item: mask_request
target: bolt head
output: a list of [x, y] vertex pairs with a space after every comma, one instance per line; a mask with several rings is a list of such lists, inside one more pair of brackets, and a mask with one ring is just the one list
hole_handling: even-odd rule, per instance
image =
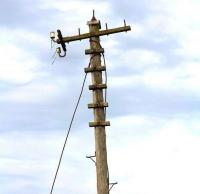
[[55, 32], [50, 32], [50, 38], [53, 39], [55, 38]]

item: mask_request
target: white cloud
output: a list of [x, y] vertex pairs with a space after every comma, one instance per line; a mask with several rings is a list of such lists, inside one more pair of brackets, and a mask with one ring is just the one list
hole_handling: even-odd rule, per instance
[[[30, 83], [22, 86], [17, 87], [11, 90], [5, 92], [0, 96], [0, 100], [6, 102], [14, 102], [21, 103], [19, 102], [26, 103], [37, 103], [41, 102], [46, 103], [44, 102], [49, 102], [49, 100], [54, 100], [59, 97], [67, 86], [68, 85], [67, 81], [62, 78], [55, 78], [53, 79], [49, 77], [49, 79], [48, 81], [41, 80], [37, 84], [37, 82]], [[41, 83], [41, 81], [45, 81], [43, 82], [45, 83]]]
[[[187, 194], [190, 190], [195, 194], [200, 192], [198, 185], [200, 170], [199, 166], [200, 158], [198, 154], [200, 146], [200, 136], [194, 136], [191, 132], [191, 123], [200, 124], [198, 120], [184, 120], [180, 119], [162, 120], [152, 117], [147, 117], [132, 115], [119, 117], [111, 119], [112, 126], [107, 129], [108, 156], [110, 167], [110, 181], [119, 181], [119, 184], [113, 188], [112, 192], [119, 193], [125, 192], [128, 194], [137, 193], [153, 193], [158, 194], [162, 192], [163, 194], [181, 192]], [[64, 138], [63, 133], [53, 132], [46, 134], [42, 130], [39, 134], [35, 133], [25, 133], [21, 134], [18, 132], [2, 134], [0, 140], [0, 153], [1, 161], [0, 170], [4, 175], [17, 176], [18, 180], [10, 188], [10, 184], [6, 183], [1, 189], [6, 193], [13, 191], [25, 191], [29, 188], [26, 186], [37, 188], [43, 181], [43, 194], [49, 190]], [[91, 161], [87, 160], [84, 156], [94, 151], [93, 132], [87, 126], [81, 126], [81, 129], [86, 128], [85, 130], [79, 130], [71, 133], [59, 175], [56, 183], [55, 192], [64, 193], [67, 191], [88, 193], [88, 189], [95, 192], [95, 167]], [[22, 178], [28, 176], [32, 179]]]
[[[200, 137], [194, 136], [190, 133], [191, 127], [186, 123], [191, 123], [191, 120], [166, 120], [163, 126], [158, 126], [155, 119], [154, 125], [160, 129], [158, 130], [153, 130], [152, 124], [148, 131], [152, 132], [147, 136], [142, 136], [130, 135], [130, 130], [134, 131], [138, 129], [138, 124], [134, 125], [134, 116], [131, 120], [130, 115], [126, 122], [122, 122], [120, 118], [115, 124], [118, 128], [113, 128], [112, 133], [114, 130], [116, 135], [112, 137], [112, 142], [115, 142], [115, 146], [111, 145], [109, 146], [110, 152], [109, 158], [112, 160], [111, 165], [111, 173], [113, 176], [118, 178], [119, 184], [115, 189], [115, 193], [119, 193], [126, 192], [127, 194], [138, 193], [165, 193], [163, 194], [180, 192], [186, 194], [190, 192], [199, 193], [198, 183], [200, 170], [199, 166], [200, 158], [198, 154], [200, 146], [199, 139]], [[140, 123], [141, 130], [149, 125], [149, 122], [146, 122], [144, 117], [144, 123]], [[152, 119], [148, 120], [154, 122]], [[129, 133], [126, 132], [128, 128]]]
[[147, 17], [140, 21], [132, 24], [133, 29], [133, 33], [130, 34], [132, 38], [142, 39], [149, 40], [153, 42], [158, 44], [166, 41], [172, 38], [170, 44], [175, 44], [176, 46], [173, 51], [174, 55], [181, 57], [188, 60], [199, 60], [200, 40], [199, 36], [200, 30], [200, 26], [199, 22], [200, 18], [200, 11], [199, 13], [200, 6], [200, 2], [197, 0], [174, 0], [172, 1], [161, 0], [157, 1], [152, 1], [150, 6], [154, 11]]
[[[189, 62], [181, 63], [177, 65], [174, 67], [173, 66], [165, 67], [153, 65], [151, 64], [151, 60], [149, 60], [149, 65], [144, 65], [145, 63], [138, 63], [138, 67], [140, 64], [146, 67], [144, 71], [134, 75], [120, 76], [111, 76], [108, 80], [110, 87], [117, 87], [130, 88], [134, 87], [138, 85], [142, 85], [149, 88], [166, 91], [175, 91], [179, 92], [183, 94], [186, 92], [189, 94], [198, 95], [200, 95], [200, 91], [198, 83], [200, 82], [200, 76], [199, 78], [200, 72], [199, 63], [197, 62]], [[136, 69], [137, 67], [137, 63], [133, 62], [133, 67], [136, 63]]]
[[200, 92], [199, 87], [197, 83], [199, 82], [199, 64], [197, 63], [186, 63], [180, 64], [174, 68], [169, 68], [161, 69], [163, 70], [145, 72], [142, 78], [144, 82], [143, 83], [148, 86], [148, 85], [155, 88], [158, 88], [166, 90], [178, 90], [184, 92], [186, 91], [191, 92], [194, 94], [198, 94], [199, 96]]
[[5, 45], [2, 47], [0, 47], [1, 58], [1, 62], [0, 69], [1, 69], [0, 74], [0, 79], [3, 81], [11, 82], [16, 83], [25, 83], [31, 80], [32, 80], [35, 75], [35, 72], [34, 74], [33, 70], [38, 62], [37, 60], [32, 57], [26, 52], [18, 48], [13, 45]]
[[[145, 49], [131, 49], [127, 52], [123, 53], [123, 54], [121, 57], [121, 61], [123, 61], [126, 65], [128, 67], [134, 69], [140, 69], [144, 70], [149, 69], [154, 69], [155, 66], [160, 65], [165, 62], [164, 59], [164, 57], [158, 52]], [[132, 64], [129, 63], [131, 62]]]
[[72, 1], [67, 1], [61, 0], [57, 2], [53, 1], [50, 4], [49, 1], [44, 0], [42, 6], [44, 8], [48, 8], [50, 6], [61, 11], [73, 11], [75, 10], [81, 13], [88, 13], [88, 10], [91, 11], [96, 8], [103, 15], [108, 11], [109, 5], [108, 3], [104, 1], [100, 2], [95, 2], [89, 1], [86, 3], [83, 1], [78, 0]]
[[[2, 183], [5, 186], [1, 187], [1, 192], [8, 193], [12, 191], [24, 192], [32, 188], [36, 188], [36, 190], [40, 190], [41, 181], [43, 183], [41, 193], [45, 193], [49, 191], [56, 168], [66, 133], [65, 131], [56, 130], [53, 132], [40, 131], [40, 133], [25, 132], [21, 133], [17, 131], [4, 134], [0, 136], [0, 171], [4, 178]], [[67, 191], [79, 192], [83, 189], [82, 193], [87, 193], [88, 189], [95, 191], [95, 182], [92, 187], [89, 183], [95, 181], [95, 169], [94, 164], [85, 157], [88, 151], [95, 150], [90, 148], [91, 144], [88, 138], [92, 138], [93, 136], [91, 131], [88, 127], [87, 131], [72, 132], [67, 143], [66, 149], [60, 169], [55, 187], [55, 192], [65, 193]], [[10, 182], [6, 182], [6, 178], [15, 182], [10, 188]], [[87, 145], [82, 143], [87, 140]], [[13, 180], [17, 177], [17, 181]], [[76, 186], [78, 182], [79, 186]]]
[[158, 52], [153, 50], [143, 49], [130, 49], [126, 52], [114, 47], [118, 44], [114, 42], [112, 44], [110, 43], [108, 48], [107, 48], [109, 52], [109, 56], [112, 56], [114, 59], [116, 56], [116, 63], [115, 60], [111, 61], [106, 58], [107, 68], [108, 66], [109, 71], [116, 70], [121, 71], [125, 70], [126, 72], [127, 70], [134, 73], [135, 72], [142, 72], [150, 70], [155, 70], [155, 69], [163, 67], [162, 63], [165, 63], [165, 58], [162, 54]]
[[200, 18], [200, 11], [199, 13], [200, 6], [200, 2], [196, 0], [190, 1], [192, 0], [183, 0], [167, 1], [163, 0], [165, 1], [160, 1], [160, 3], [156, 4], [157, 10], [157, 11], [161, 13], [161, 17], [157, 17], [157, 15], [151, 18], [154, 21], [160, 20], [160, 23], [162, 23], [163, 28], [159, 28], [159, 30], [163, 31], [164, 34], [172, 35], [180, 45], [180, 46], [181, 47], [176, 50], [177, 53], [185, 58], [194, 59], [199, 59], [198, 53], [200, 42], [199, 34], [200, 30], [200, 26], [199, 22]]
[[[24, 30], [14, 30], [11, 32], [5, 29], [1, 28], [0, 37], [0, 44], [1, 42], [0, 49], [1, 60], [0, 69], [0, 80], [10, 83], [20, 83], [20, 84], [29, 82], [30, 81], [40, 73], [36, 71], [44, 65], [34, 56], [34, 55], [30, 50], [26, 50], [21, 47], [20, 46], [21, 43], [26, 43], [24, 42], [31, 43], [41, 45], [43, 45], [44, 41], [42, 37], [35, 33]], [[26, 36], [23, 35], [26, 34]]]
[[[104, 16], [108, 14], [110, 10], [110, 5], [108, 2], [104, 1], [95, 2], [91, 1], [87, 1], [87, 2], [79, 0], [68, 1], [62, 0], [56, 1], [42, 0], [40, 6], [41, 9], [48, 10], [53, 8], [54, 9], [58, 10], [61, 14], [57, 15], [57, 20], [65, 22], [68, 26], [66, 27], [68, 33], [78, 33], [78, 26], [79, 28], [80, 26], [82, 30], [87, 30], [88, 32], [88, 27], [85, 21], [85, 25], [83, 25], [83, 18], [87, 18], [89, 21], [92, 17], [92, 10], [95, 10], [97, 19], [99, 15]], [[66, 17], [66, 13], [68, 13], [68, 17]], [[73, 30], [75, 27], [77, 30]], [[70, 27], [74, 26], [74, 28]], [[47, 21], [50, 22], [52, 21]]]

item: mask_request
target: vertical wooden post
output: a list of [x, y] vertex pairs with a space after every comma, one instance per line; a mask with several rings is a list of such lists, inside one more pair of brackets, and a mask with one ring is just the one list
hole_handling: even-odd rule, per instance
[[[86, 50], [86, 54], [90, 54], [91, 56], [91, 65], [89, 69], [91, 73], [92, 83], [93, 84], [89, 86], [90, 91], [91, 89], [93, 93], [93, 103], [88, 105], [88, 108], [93, 108], [94, 118], [94, 122], [90, 122], [90, 127], [95, 127], [95, 140], [96, 162], [97, 185], [97, 193], [100, 194], [108, 194], [109, 192], [108, 171], [107, 158], [106, 137], [105, 126], [110, 126], [109, 122], [105, 122], [105, 109], [108, 105], [107, 104], [104, 100], [103, 89], [107, 88], [106, 84], [103, 84], [102, 73], [103, 70], [105, 70], [101, 64], [101, 54], [103, 50], [100, 45], [100, 38], [98, 37], [91, 37], [90, 40], [90, 49]], [[96, 20], [94, 16], [94, 14], [92, 20], [88, 22], [89, 28], [91, 34], [99, 31], [100, 27], [101, 29], [100, 21]]]

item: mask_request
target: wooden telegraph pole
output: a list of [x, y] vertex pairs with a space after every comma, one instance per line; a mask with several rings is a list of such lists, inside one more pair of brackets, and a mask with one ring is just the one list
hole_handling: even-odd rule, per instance
[[[109, 192], [109, 184], [107, 179], [108, 177], [107, 153], [106, 146], [106, 141], [105, 126], [109, 126], [111, 124], [107, 121], [106, 121], [104, 109], [108, 106], [107, 102], [104, 101], [103, 90], [107, 88], [107, 85], [102, 83], [102, 66], [104, 69], [106, 68], [101, 65], [101, 55], [100, 55], [103, 51], [103, 50], [100, 45], [100, 38], [98, 37], [91, 37], [90, 42], [90, 50], [86, 50], [86, 54], [91, 54], [92, 59], [91, 60], [91, 68], [89, 68], [87, 72], [91, 72], [92, 81], [92, 85], [89, 86], [89, 89], [93, 91], [93, 104], [89, 104], [87, 108], [93, 108], [94, 110], [94, 122], [90, 122], [89, 125], [91, 127], [95, 127], [95, 138], [96, 162], [97, 184], [97, 188], [98, 194], [108, 194]], [[90, 33], [98, 33], [100, 28], [100, 21], [97, 21], [94, 16], [90, 22], [88, 22]]]
[[[101, 25], [100, 21], [96, 19], [93, 10], [93, 16], [91, 20], [87, 23], [89, 26], [89, 33], [81, 34], [79, 29], [79, 34], [74, 36], [62, 37], [60, 30], [57, 31], [58, 35], [58, 39], [54, 41], [56, 41], [59, 45], [60, 43], [65, 54], [61, 54], [61, 49], [58, 47], [57, 51], [60, 57], [64, 57], [66, 54], [66, 47], [65, 43], [67, 43], [78, 40], [86, 39], [90, 39], [90, 49], [85, 50], [85, 54], [90, 56], [90, 66], [85, 69], [85, 73], [91, 73], [92, 83], [93, 84], [89, 86], [89, 90], [92, 90], [93, 96], [93, 101], [90, 105], [89, 103], [87, 107], [93, 109], [94, 117], [94, 122], [90, 122], [89, 126], [95, 128], [95, 151], [96, 163], [97, 185], [97, 194], [109, 194], [109, 185], [108, 172], [107, 155], [106, 140], [106, 136], [105, 127], [110, 126], [110, 122], [106, 121], [105, 108], [108, 107], [108, 103], [104, 100], [103, 89], [106, 89], [107, 87], [106, 83], [103, 83], [102, 72], [106, 70], [106, 67], [102, 65], [101, 60], [101, 55], [104, 51], [100, 44], [100, 36], [107, 35], [115, 33], [124, 32], [131, 30], [130, 26], [127, 26], [125, 22], [123, 27], [108, 29], [106, 24], [106, 30], [101, 30]], [[51, 33], [51, 38], [54, 39], [55, 37], [54, 33]]]

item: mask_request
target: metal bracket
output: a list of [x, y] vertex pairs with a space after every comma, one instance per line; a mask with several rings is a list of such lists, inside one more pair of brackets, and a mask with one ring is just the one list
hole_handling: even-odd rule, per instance
[[112, 186], [109, 188], [109, 191], [111, 191], [111, 189], [112, 189], [114, 185], [118, 184], [118, 182], [114, 182], [116, 183], [110, 183], [108, 184]]
[[92, 158], [96, 158], [96, 151], [94, 156], [86, 156], [86, 158], [87, 158], [94, 162], [96, 166], [96, 161]]

